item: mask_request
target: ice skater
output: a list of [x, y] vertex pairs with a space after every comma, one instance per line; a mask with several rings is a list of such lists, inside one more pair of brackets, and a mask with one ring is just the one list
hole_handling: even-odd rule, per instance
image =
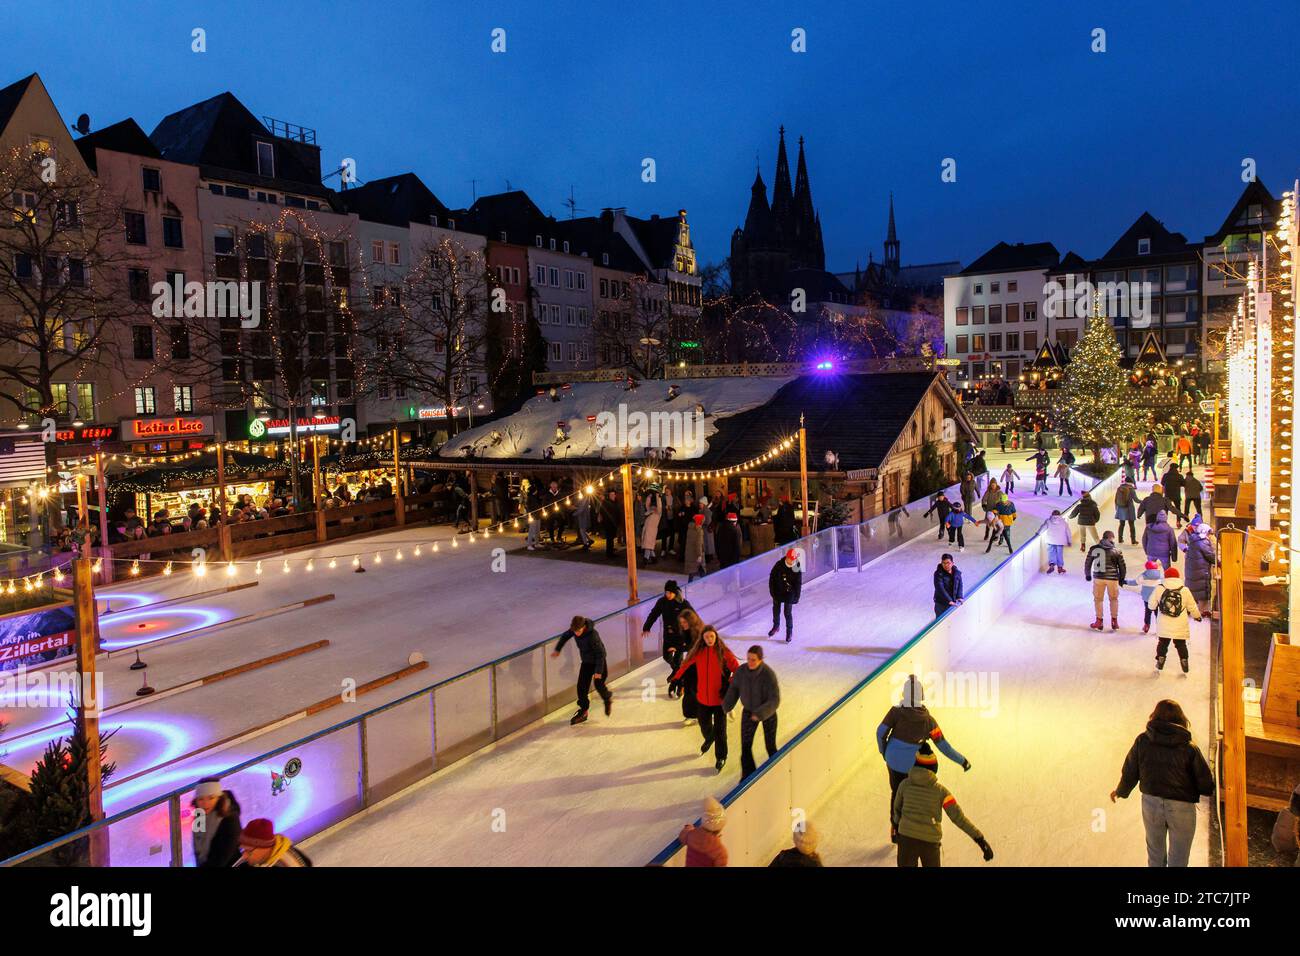
[[704, 742], [700, 749], [701, 754], [707, 754], [712, 747], [715, 752], [715, 768], [720, 774], [728, 757], [727, 720], [723, 707], [723, 695], [727, 692], [730, 676], [740, 665], [712, 625], [706, 625], [672, 680], [679, 680], [692, 668], [696, 673], [696, 692], [699, 716], [699, 725]]
[[1097, 504], [1088, 491], [1082, 491], [1080, 498], [1065, 517], [1078, 519], [1080, 541], [1080, 551], [1085, 552], [1089, 535], [1096, 544], [1099, 540], [1097, 526], [1100, 520], [1100, 510]]
[[1104, 630], [1102, 613], [1103, 597], [1109, 598], [1112, 631], [1118, 630], [1118, 591], [1121, 583], [1137, 583], [1127, 579], [1127, 570], [1123, 554], [1115, 544], [1114, 533], [1108, 530], [1102, 536], [1100, 541], [1088, 550], [1085, 559], [1085, 580], [1093, 583], [1093, 593], [1095, 620], [1089, 627], [1098, 631]]
[[1020, 477], [1009, 462], [1001, 473], [1000, 480], [1002, 486], [1009, 495], [1014, 492], [1015, 483]]
[[1011, 539], [1011, 528], [1017, 518], [1017, 511], [1015, 506], [1004, 492], [993, 514], [998, 524], [998, 533], [993, 536], [986, 548], [987, 554], [996, 543], [1005, 544], [1009, 554], [1013, 553], [1013, 547]]
[[742, 705], [741, 722], [741, 778], [742, 782], [757, 770], [753, 752], [754, 736], [761, 725], [763, 732], [765, 748], [769, 759], [776, 754], [777, 712], [780, 702], [779, 682], [774, 671], [764, 660], [762, 645], [755, 644], [749, 648], [745, 664], [734, 672], [724, 698], [724, 708], [729, 714], [738, 702]]
[[768, 633], [769, 637], [775, 636], [778, 631], [781, 613], [784, 612], [785, 628], [785, 642], [790, 643], [792, 638], [793, 622], [793, 605], [798, 603], [801, 595], [802, 571], [798, 566], [798, 552], [794, 549], [789, 549], [781, 560], [773, 566], [769, 575], [769, 592], [773, 602], [772, 609], [773, 624]]
[[[908, 676], [904, 683], [900, 703], [891, 707], [877, 727], [876, 736], [879, 751], [887, 766], [890, 790], [890, 807], [892, 808], [898, 788], [916, 762], [917, 755], [924, 743], [931, 742], [949, 759], [968, 771], [971, 766], [969, 761], [948, 742], [938, 724], [924, 703], [923, 685], [915, 674]], [[891, 841], [896, 842], [896, 834], [891, 824]]]
[[698, 576], [704, 576], [707, 572], [705, 549], [705, 532], [704, 528], [705, 518], [704, 513], [697, 513], [692, 516], [691, 522], [687, 527], [685, 536], [684, 553], [684, 571], [687, 575], [688, 584]]
[[931, 513], [938, 513], [938, 531], [937, 540], [943, 540], [946, 528], [946, 520], [952, 508], [952, 504], [947, 498], [945, 492], [939, 491], [932, 496], [929, 509], [924, 513], [923, 517], [928, 518]]
[[1114, 501], [1115, 507], [1114, 516], [1118, 523], [1118, 541], [1122, 544], [1125, 525], [1129, 527], [1130, 543], [1136, 545], [1135, 523], [1136, 519], [1136, 494], [1137, 490], [1134, 483], [1126, 474], [1117, 488]]
[[1035, 462], [1035, 483], [1033, 494], [1049, 495], [1049, 490], [1047, 484], [1047, 466], [1051, 458], [1044, 449], [1039, 448], [1034, 454], [1024, 460]]
[[1169, 567], [1164, 571], [1164, 577], [1155, 587], [1146, 604], [1147, 608], [1156, 611], [1157, 633], [1156, 660], [1155, 670], [1157, 674], [1164, 669], [1170, 641], [1174, 644], [1184, 676], [1189, 672], [1189, 657], [1187, 643], [1190, 632], [1189, 617], [1201, 622], [1202, 616], [1194, 596], [1182, 581], [1177, 568]]
[[1066, 573], [1064, 562], [1065, 549], [1072, 545], [1072, 533], [1069, 525], [1059, 509], [1055, 509], [1044, 523], [1043, 534], [1048, 550], [1048, 566], [1045, 573], [1050, 574], [1054, 571], [1060, 574]]
[[952, 507], [945, 521], [948, 531], [948, 542], [950, 546], [955, 542], [958, 546], [959, 552], [964, 552], [964, 536], [963, 525], [970, 523], [975, 523], [976, 519], [964, 509], [960, 502], [954, 502]]
[[1144, 609], [1144, 624], [1142, 630], [1144, 634], [1149, 632], [1152, 617], [1154, 613], [1153, 609], [1148, 606], [1148, 602], [1157, 584], [1163, 577], [1163, 571], [1158, 561], [1152, 560], [1147, 560], [1141, 577], [1143, 584], [1140, 591], [1140, 595]]
[[1069, 494], [1073, 494], [1070, 483], [1071, 473], [1071, 467], [1063, 459], [1058, 461], [1054, 474], [1058, 481], [1058, 496]]
[[578, 710], [569, 721], [572, 726], [588, 720], [589, 702], [589, 689], [593, 682], [597, 692], [602, 699], [606, 716], [611, 714], [613, 696], [605, 684], [608, 674], [606, 650], [591, 619], [578, 615], [572, 618], [570, 628], [561, 635], [551, 656], [558, 659], [565, 644], [572, 638], [579, 651], [580, 665], [576, 688]]
[[916, 763], [899, 785], [892, 804], [891, 820], [897, 835], [897, 862], [899, 867], [941, 867], [942, 813], [980, 847], [985, 861], [993, 860], [993, 850], [981, 832], [963, 813], [953, 795], [937, 780], [937, 763], [929, 746], [925, 744], [918, 753]]
[[671, 676], [681, 664], [681, 657], [690, 642], [682, 624], [681, 615], [683, 611], [693, 610], [692, 606], [684, 597], [676, 580], [668, 580], [664, 586], [664, 593], [656, 602], [642, 627], [642, 634], [648, 634], [657, 620], [662, 619], [662, 658], [669, 666], [668, 697], [672, 698], [680, 695], [680, 686], [671, 680]]
[[991, 516], [995, 517], [998, 505], [1002, 495], [1002, 490], [994, 479], [989, 484], [980, 501], [986, 519], [984, 539], [989, 539], [992, 521], [988, 520]]
[[964, 599], [963, 583], [961, 571], [956, 565], [951, 554], [944, 553], [933, 575], [934, 592], [933, 597], [935, 617], [939, 617], [951, 608], [960, 605]]

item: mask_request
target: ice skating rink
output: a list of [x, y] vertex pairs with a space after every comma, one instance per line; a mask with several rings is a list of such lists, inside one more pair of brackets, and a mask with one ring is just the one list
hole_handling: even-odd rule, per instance
[[[699, 730], [682, 724], [680, 704], [663, 696], [666, 665], [656, 661], [616, 683], [614, 713], [607, 719], [596, 705], [587, 724], [569, 727], [570, 708], [441, 772], [306, 845], [322, 865], [641, 865], [653, 857], [697, 811], [703, 796], [728, 792], [739, 780], [739, 715], [729, 723], [730, 757], [722, 774], [715, 773], [712, 754], [701, 757]], [[1059, 798], [1063, 780], [1083, 781], [1090, 770], [1078, 764], [1081, 752], [1107, 766], [1123, 758], [1101, 752], [1116, 734], [1127, 744], [1141, 728], [1105, 688], [1109, 679], [1138, 680], [1149, 666], [1148, 641], [1088, 631], [1092, 595], [1075, 560], [1072, 574], [1040, 584], [1054, 593], [1041, 608], [1061, 625], [1048, 642], [1008, 637], [1028, 623], [1009, 618], [1004, 633], [989, 634], [988, 660], [978, 666], [1023, 674], [1024, 693], [1009, 700], [996, 731], [982, 729], [969, 758], [992, 778], [1001, 771], [1037, 793]], [[860, 573], [842, 571], [810, 586], [796, 609], [795, 642], [766, 638], [771, 618], [763, 611], [724, 629], [724, 638], [739, 656], [752, 643], [761, 643], [782, 684], [779, 743], [783, 743], [881, 663], [932, 618], [931, 577], [940, 554], [949, 547], [925, 534]], [[1091, 715], [1060, 713], [1053, 722], [1026, 726], [1021, 719], [1040, 720], [1035, 685], [1050, 678], [1077, 685]], [[863, 853], [889, 846], [882, 794], [878, 813], [865, 805], [857, 815], [881, 825], [843, 834], [828, 819], [827, 862], [873, 862], [865, 857], [841, 859], [835, 843], [861, 839]], [[1017, 542], [1027, 539], [1061, 498], [1032, 496], [1032, 473], [1028, 485], [1017, 485]], [[1070, 671], [1102, 665], [1077, 646], [1089, 641], [1126, 642], [1133, 659], [1131, 676], [1116, 659], [1105, 672]], [[969, 589], [1007, 553], [986, 555], [976, 530], [958, 560]], [[997, 802], [999, 817], [1010, 825], [1020, 794], [1008, 789]], [[938, 711], [960, 747], [963, 724]], [[1100, 743], [1093, 739], [1115, 714], [1123, 718]], [[1109, 771], [1102, 786], [1102, 798], [1114, 784]], [[1068, 862], [1053, 856], [1036, 861], [1043, 864]], [[1050, 688], [1041, 705], [1051, 711]], [[882, 772], [875, 786], [887, 793]], [[1135, 813], [1136, 800], [1121, 808]], [[1040, 607], [1036, 595], [1025, 607]]]

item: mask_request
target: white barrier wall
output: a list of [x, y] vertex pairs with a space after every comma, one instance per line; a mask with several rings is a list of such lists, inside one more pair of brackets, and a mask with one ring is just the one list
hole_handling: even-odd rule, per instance
[[[932, 623], [888, 661], [789, 742], [756, 773], [724, 798], [728, 821], [722, 835], [731, 866], [766, 866], [778, 851], [789, 846], [792, 814], [799, 807], [810, 814], [867, 757], [877, 757], [876, 729], [881, 718], [895, 702], [907, 674], [950, 671], [952, 663], [987, 635], [994, 634], [1004, 611], [1046, 566], [1046, 544], [1037, 531], [992, 574], [968, 593], [965, 602]], [[1102, 510], [1102, 527], [1113, 526], [1113, 495], [1122, 474], [1119, 470], [1090, 490]], [[665, 866], [684, 866], [685, 849], [674, 840], [653, 862]], [[1076, 471], [1082, 486], [1094, 480]], [[1071, 525], [1077, 539], [1077, 520], [1070, 520]]]

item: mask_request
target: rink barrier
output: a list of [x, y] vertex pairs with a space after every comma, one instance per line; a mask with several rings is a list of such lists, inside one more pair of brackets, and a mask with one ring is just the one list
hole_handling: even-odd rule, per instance
[[[879, 757], [875, 734], [882, 716], [896, 703], [906, 675], [949, 671], [949, 665], [973, 643], [996, 632], [1002, 613], [1046, 567], [1046, 545], [1040, 529], [966, 593], [965, 601], [928, 624], [881, 665], [792, 738], [750, 776], [720, 800], [727, 809], [727, 821], [721, 835], [731, 866], [767, 866], [776, 853], [792, 845], [792, 821], [812, 817], [812, 811], [865, 760]], [[1087, 488], [1103, 509], [1103, 522], [1122, 473], [1118, 470], [1102, 481], [1073, 469], [1077, 488]], [[684, 866], [685, 848], [676, 838], [649, 862], [654, 866]], [[1069, 520], [1077, 539], [1077, 520]]]
[[[233, 765], [188, 759], [168, 769], [165, 779], [185, 779], [185, 785], [151, 797], [96, 823], [2, 861], [0, 865], [75, 865], [85, 859], [88, 833], [107, 829], [110, 866], [192, 866], [192, 841], [186, 838], [194, 781], [214, 775], [240, 799], [242, 819], [266, 817], [297, 842], [321, 832], [573, 702], [579, 662], [575, 647], [567, 648], [558, 659], [550, 656], [560, 637], [556, 635]], [[774, 556], [787, 547], [801, 547], [805, 552], [804, 586], [838, 571], [861, 570], [891, 551], [937, 529], [936, 518], [923, 518], [929, 496], [862, 523], [828, 528], [710, 574], [686, 587], [691, 603], [704, 618], [721, 626], [771, 606], [766, 583]], [[660, 636], [654, 632], [642, 633], [642, 625], [659, 594], [594, 620], [607, 651], [608, 681], [616, 680], [660, 656]], [[290, 778], [283, 771], [296, 759], [302, 770]], [[105, 793], [111, 799], [115, 787], [111, 779]], [[944, 489], [953, 498], [959, 486]]]

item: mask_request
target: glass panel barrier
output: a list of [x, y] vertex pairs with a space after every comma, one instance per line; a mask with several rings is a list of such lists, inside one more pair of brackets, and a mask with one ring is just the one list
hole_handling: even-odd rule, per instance
[[536, 648], [494, 664], [497, 717], [497, 738], [499, 739], [528, 724], [544, 717], [548, 709], [544, 691], [544, 676], [546, 665], [543, 648]]
[[432, 694], [424, 694], [363, 718], [367, 760], [367, 804], [375, 803], [433, 772], [434, 766]]
[[434, 690], [434, 741], [437, 767], [442, 767], [493, 741], [493, 716], [492, 669], [489, 665], [437, 686]]

